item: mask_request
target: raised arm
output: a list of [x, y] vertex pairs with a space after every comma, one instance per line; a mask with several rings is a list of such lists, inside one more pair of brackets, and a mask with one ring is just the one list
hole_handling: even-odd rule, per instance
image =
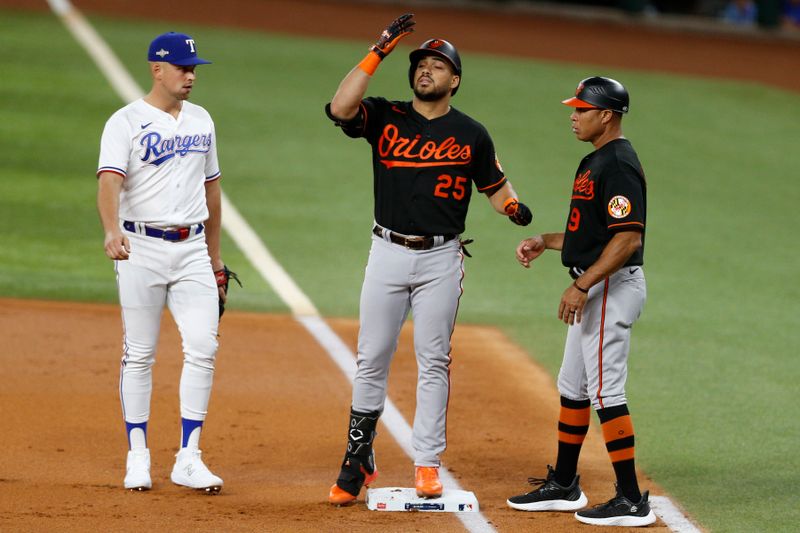
[[394, 48], [401, 39], [411, 33], [415, 24], [412, 14], [404, 14], [393, 21], [387, 28], [383, 30], [375, 44], [371, 46], [369, 52], [362, 61], [347, 74], [340, 84], [330, 104], [330, 111], [333, 116], [344, 121], [354, 118], [358, 112], [359, 106], [368, 86], [370, 80], [380, 63]]

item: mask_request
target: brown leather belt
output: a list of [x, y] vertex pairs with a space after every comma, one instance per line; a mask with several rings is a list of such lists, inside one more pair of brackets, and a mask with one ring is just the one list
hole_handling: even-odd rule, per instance
[[[389, 240], [393, 243], [412, 250], [427, 250], [433, 248], [435, 244], [435, 236], [408, 237], [398, 234], [387, 229]], [[373, 229], [373, 234], [383, 239], [383, 228], [376, 225]], [[452, 240], [456, 238], [456, 234], [442, 234], [442, 243]]]

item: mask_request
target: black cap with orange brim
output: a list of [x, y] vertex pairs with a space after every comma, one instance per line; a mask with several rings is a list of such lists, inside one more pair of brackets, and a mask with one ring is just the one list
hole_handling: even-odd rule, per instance
[[576, 108], [595, 109], [601, 109], [597, 106], [587, 102], [583, 101], [576, 97], [572, 97], [562, 101], [562, 103], [568, 106]]
[[595, 76], [582, 80], [579, 84], [575, 92], [575, 96], [562, 101], [563, 104], [577, 108], [600, 109], [607, 109], [621, 113], [627, 113], [629, 109], [629, 96], [627, 91], [623, 85], [617, 81], [606, 77]]

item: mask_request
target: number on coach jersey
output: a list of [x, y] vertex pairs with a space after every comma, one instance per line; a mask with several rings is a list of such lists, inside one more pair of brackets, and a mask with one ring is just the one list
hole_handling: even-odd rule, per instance
[[452, 195], [455, 200], [462, 200], [465, 196], [466, 190], [465, 185], [468, 178], [457, 176], [454, 181], [451, 175], [445, 174], [441, 174], [437, 179], [439, 183], [435, 187], [434, 195], [441, 198], [448, 198]]
[[581, 215], [577, 207], [573, 207], [569, 217], [568, 230], [574, 232], [579, 228]]

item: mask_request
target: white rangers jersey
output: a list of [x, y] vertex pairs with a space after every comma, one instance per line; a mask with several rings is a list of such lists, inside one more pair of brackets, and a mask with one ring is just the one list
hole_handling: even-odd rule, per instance
[[220, 177], [213, 120], [205, 109], [184, 100], [178, 119], [140, 99], [116, 111], [106, 123], [102, 136], [98, 172], [114, 172], [124, 177], [120, 200], [119, 216], [123, 220], [146, 223], [162, 227], [187, 226], [205, 221], [209, 216], [205, 199], [204, 183]]

